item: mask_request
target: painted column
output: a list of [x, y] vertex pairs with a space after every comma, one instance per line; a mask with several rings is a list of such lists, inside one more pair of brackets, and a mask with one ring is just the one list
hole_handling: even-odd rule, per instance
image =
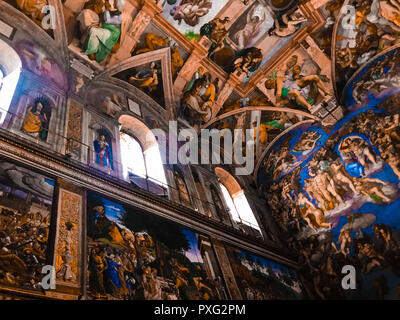
[[211, 45], [211, 41], [207, 37], [203, 36], [199, 41], [184, 65], [179, 72], [176, 79], [174, 83], [174, 92], [179, 96], [181, 95], [187, 83], [191, 81], [193, 74], [197, 71], [201, 64], [201, 61], [208, 55], [208, 51]]
[[57, 223], [57, 227], [55, 243], [54, 259], [53, 264], [55, 268], [56, 276], [56, 288], [57, 292], [63, 292], [77, 296], [81, 294], [81, 281], [82, 277], [81, 273], [82, 259], [81, 241], [82, 227], [82, 192], [80, 188], [69, 183], [61, 179], [58, 180], [59, 188]]
[[144, 3], [141, 9], [133, 20], [132, 25], [124, 39], [118, 52], [114, 54], [109, 64], [125, 60], [131, 57], [131, 52], [135, 49], [139, 42], [139, 40], [144, 31], [154, 17], [159, 14], [163, 11], [160, 3], [156, 4], [154, 0], [144, 0]]
[[227, 254], [223, 243], [215, 239], [212, 240], [212, 241], [217, 258], [224, 278], [226, 286], [232, 300], [241, 300], [243, 299], [241, 295], [240, 291], [237, 285], [235, 277]]
[[67, 121], [67, 125], [66, 146], [65, 155], [69, 154], [73, 159], [77, 160], [81, 160], [82, 155], [85, 151], [82, 141], [82, 129], [83, 113], [83, 109], [81, 105], [72, 100], [68, 101]]

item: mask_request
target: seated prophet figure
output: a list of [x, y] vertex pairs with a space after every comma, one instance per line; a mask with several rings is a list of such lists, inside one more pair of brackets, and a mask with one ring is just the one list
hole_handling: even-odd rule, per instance
[[[88, 55], [91, 60], [95, 60], [99, 63], [103, 62], [109, 55], [120, 39], [122, 19], [122, 11], [126, 0], [121, 0], [113, 1], [117, 8], [114, 8], [109, 1], [97, 0], [90, 0], [85, 5], [84, 9], [77, 18], [80, 23], [80, 27], [81, 31], [85, 36], [81, 39], [85, 39], [82, 47], [85, 55]], [[99, 16], [103, 14], [104, 22], [103, 24]]]
[[184, 94], [182, 102], [184, 107], [183, 115], [190, 123], [193, 126], [210, 121], [212, 116], [212, 107], [214, 103], [216, 96], [216, 88], [215, 84], [211, 82], [212, 78], [211, 74], [205, 73], [202, 78], [197, 79], [190, 90]]

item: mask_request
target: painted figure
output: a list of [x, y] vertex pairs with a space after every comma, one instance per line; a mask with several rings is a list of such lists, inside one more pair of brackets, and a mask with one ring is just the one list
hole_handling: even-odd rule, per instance
[[[95, 60], [99, 63], [103, 62], [110, 54], [114, 47], [120, 39], [122, 19], [122, 11], [125, 4], [125, 0], [113, 0], [113, 5], [107, 0], [91, 0], [86, 3], [84, 9], [77, 18], [80, 24], [81, 31], [84, 35], [82, 39], [82, 46], [85, 55], [88, 55], [91, 60]], [[101, 22], [100, 16], [103, 15], [104, 23]]]
[[212, 107], [216, 98], [216, 91], [217, 89], [214, 83], [212, 83], [212, 79], [211, 74], [205, 73], [203, 77], [196, 80], [193, 85], [190, 91], [186, 92], [183, 97], [182, 103], [185, 105], [184, 114], [185, 118], [189, 120], [192, 125], [207, 122], [211, 119], [212, 111]]
[[46, 141], [48, 135], [49, 119], [50, 121], [49, 113], [45, 111], [50, 109], [50, 101], [45, 97], [41, 97], [36, 99], [33, 106], [28, 107], [23, 123], [22, 130], [30, 134], [35, 137], [37, 137], [44, 141]]
[[296, 13], [293, 14], [289, 16], [286, 12], [282, 17], [282, 20], [285, 25], [286, 26], [282, 26], [278, 23], [280, 22], [275, 18], [275, 29], [271, 32], [274, 34], [280, 37], [286, 37], [295, 33], [297, 29], [297, 26], [302, 23], [307, 21], [307, 19]]
[[202, 26], [200, 33], [201, 36], [207, 36], [211, 40], [212, 44], [211, 49], [210, 47], [209, 53], [214, 55], [219, 51], [223, 49], [226, 43], [226, 38], [228, 34], [228, 30], [227, 30], [226, 26], [230, 19], [228, 16], [223, 19], [219, 18], [214, 19], [208, 23]]
[[263, 55], [261, 49], [253, 47], [254, 48], [249, 48], [244, 50], [238, 54], [238, 58], [234, 61], [234, 70], [240, 70], [245, 73], [249, 78], [251, 74], [251, 72], [255, 72], [259, 67], [261, 64], [263, 57]]
[[96, 163], [100, 165], [100, 166], [107, 167], [113, 170], [113, 164], [112, 149], [108, 142], [107, 143], [105, 135], [100, 135], [94, 142], [94, 147], [96, 154]]
[[267, 32], [273, 27], [274, 23], [274, 19], [272, 15], [266, 7], [262, 4], [258, 4], [249, 11], [246, 18], [246, 25], [240, 30], [234, 34], [233, 39], [238, 45], [238, 49], [241, 50], [247, 47], [251, 43], [254, 38], [258, 36], [261, 30]]
[[169, 41], [170, 41], [169, 38], [164, 38], [155, 34], [151, 33], [146, 33], [145, 36], [145, 47], [141, 49], [137, 50], [136, 55], [152, 51], [163, 48], [168, 45]]
[[171, 55], [171, 69], [172, 75], [174, 78], [177, 74], [180, 68], [183, 66], [184, 62], [180, 54], [178, 46], [177, 45], [173, 47]]
[[178, 6], [173, 7], [170, 12], [171, 16], [173, 16], [174, 20], [178, 21], [179, 26], [183, 21], [190, 26], [194, 27], [199, 23], [199, 19], [209, 13], [209, 12], [212, 7], [212, 1], [208, 0], [182, 0]]
[[138, 87], [141, 88], [145, 89], [150, 93], [156, 90], [157, 90], [159, 83], [159, 76], [158, 74], [159, 72], [155, 62], [152, 62], [149, 68], [145, 68], [141, 71], [137, 72], [135, 76], [131, 76], [128, 81]]
[[187, 204], [191, 204], [189, 193], [185, 182], [183, 178], [181, 176], [177, 171], [174, 171], [174, 175], [175, 181], [179, 195], [179, 200]]
[[265, 85], [267, 89], [273, 89], [275, 92], [276, 100], [279, 104], [282, 98], [286, 98], [293, 99], [300, 105], [306, 107], [310, 111], [312, 111], [313, 107], [307, 100], [305, 96], [309, 96], [308, 95], [307, 87], [312, 84], [315, 84], [325, 97], [326, 96], [330, 95], [319, 76], [317, 75], [312, 75], [304, 76], [298, 79], [294, 80], [287, 79], [286, 77], [279, 77], [276, 75], [266, 80]]

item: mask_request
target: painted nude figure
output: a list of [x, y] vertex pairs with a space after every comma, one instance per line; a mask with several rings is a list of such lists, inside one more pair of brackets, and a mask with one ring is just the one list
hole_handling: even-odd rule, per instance
[[354, 179], [354, 184], [357, 191], [362, 194], [370, 197], [374, 194], [379, 197], [383, 199], [384, 201], [389, 202], [392, 200], [384, 194], [381, 190], [381, 185], [383, 186], [387, 185], [387, 183], [379, 179], [373, 178], [364, 178], [362, 179]]
[[267, 89], [275, 89], [276, 102], [278, 103], [284, 98], [294, 99], [298, 104], [305, 107], [310, 111], [314, 108], [307, 100], [304, 96], [305, 94], [304, 90], [306, 87], [315, 83], [317, 86], [320, 92], [322, 92], [324, 96], [328, 96], [329, 92], [328, 91], [321, 80], [318, 75], [307, 75], [309, 76], [304, 76], [296, 80], [290, 80], [285, 77], [273, 77], [266, 80], [265, 85]]
[[324, 215], [321, 209], [316, 208], [301, 192], [298, 196], [297, 203], [299, 207], [300, 212], [300, 216], [305, 220], [312, 229], [316, 230], [316, 226], [318, 227], [327, 228], [331, 228], [331, 224], [326, 222], [325, 219]]
[[295, 13], [291, 15], [289, 17], [287, 13], [282, 16], [282, 20], [286, 26], [282, 27], [279, 23], [279, 22], [276, 17], [275, 20], [275, 28], [273, 31], [273, 33], [280, 37], [286, 37], [295, 33], [297, 29], [297, 25], [307, 21], [308, 20], [303, 17], [301, 17]]

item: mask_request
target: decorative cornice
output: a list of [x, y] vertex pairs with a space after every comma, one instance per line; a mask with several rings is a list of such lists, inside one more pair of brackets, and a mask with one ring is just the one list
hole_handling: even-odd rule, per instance
[[277, 261], [297, 269], [298, 266], [293, 258], [286, 257], [282, 256], [282, 248], [277, 247], [274, 243], [265, 240], [261, 241], [224, 224], [179, 204], [158, 197], [152, 194], [135, 189], [128, 183], [121, 181], [114, 177], [103, 174], [93, 169], [86, 168], [84, 169], [76, 163], [68, 162], [60, 157], [53, 156], [48, 153], [39, 151], [32, 147], [28, 147], [18, 142], [12, 141], [0, 133], [0, 155], [10, 158], [23, 163], [28, 166], [33, 167], [49, 175], [63, 179], [68, 182], [73, 183], [89, 191], [100, 193], [102, 195], [165, 218], [190, 228], [198, 232], [207, 234], [219, 240]]

